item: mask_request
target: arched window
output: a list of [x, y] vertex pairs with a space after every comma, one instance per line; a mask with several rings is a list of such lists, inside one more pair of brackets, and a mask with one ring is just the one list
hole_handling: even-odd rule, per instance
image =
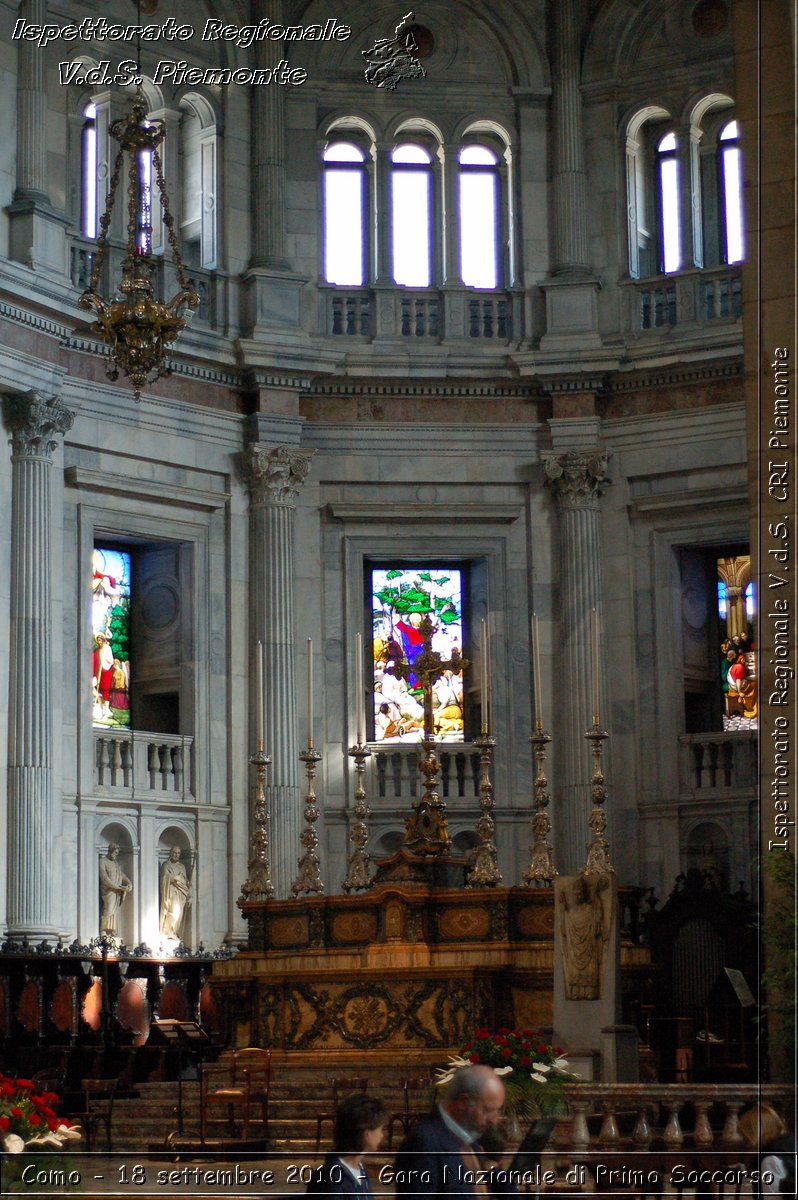
[[367, 168], [366, 154], [360, 146], [351, 141], [337, 141], [326, 147], [323, 154], [324, 170], [323, 190], [324, 228], [324, 275], [326, 282], [346, 286], [361, 286], [366, 282], [367, 264], [366, 242]]
[[180, 231], [183, 257], [188, 266], [215, 269], [218, 265], [217, 215], [217, 136], [215, 115], [211, 107], [203, 97], [193, 94], [181, 98], [180, 144], [182, 159], [182, 200], [180, 216]]
[[153, 231], [153, 157], [152, 150], [147, 147], [138, 151], [138, 183], [139, 187], [137, 215], [136, 246], [145, 253], [152, 251]]
[[81, 213], [80, 224], [83, 237], [96, 238], [98, 230], [97, 176], [98, 172], [97, 133], [97, 112], [95, 103], [89, 101], [84, 107], [82, 113], [84, 120], [81, 132]]
[[666, 273], [676, 272], [682, 267], [682, 247], [680, 209], [680, 190], [678, 146], [675, 134], [671, 131], [658, 141], [656, 151], [661, 270]]
[[392, 251], [393, 279], [398, 285], [427, 288], [432, 282], [432, 155], [422, 146], [412, 142], [396, 146], [391, 156]]
[[724, 238], [724, 253], [725, 261], [730, 264], [741, 261], [743, 256], [742, 173], [741, 151], [739, 145], [737, 120], [732, 120], [723, 126], [718, 137], [719, 171], [721, 185]]
[[499, 286], [499, 179], [497, 154], [484, 145], [468, 145], [461, 150], [459, 156], [459, 208], [461, 277], [464, 285], [480, 288], [495, 288]]

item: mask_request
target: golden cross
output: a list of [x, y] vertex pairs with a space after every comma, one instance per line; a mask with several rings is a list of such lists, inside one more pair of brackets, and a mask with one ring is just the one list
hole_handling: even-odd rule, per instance
[[422, 651], [412, 664], [396, 663], [393, 668], [393, 674], [406, 681], [413, 675], [420, 679], [423, 692], [424, 708], [424, 738], [431, 741], [434, 737], [433, 696], [433, 684], [447, 669], [457, 673], [469, 666], [469, 661], [462, 657], [458, 648], [454, 648], [449, 660], [443, 660], [440, 654], [432, 649], [431, 640], [436, 628], [426, 613], [419, 626], [422, 639]]

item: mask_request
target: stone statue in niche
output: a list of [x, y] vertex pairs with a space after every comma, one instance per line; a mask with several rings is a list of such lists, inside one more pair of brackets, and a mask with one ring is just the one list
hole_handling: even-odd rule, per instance
[[120, 850], [119, 844], [111, 842], [108, 846], [106, 856], [99, 860], [99, 878], [102, 907], [100, 926], [100, 932], [114, 937], [118, 936], [118, 928], [117, 917], [121, 906], [125, 898], [132, 890], [132, 883], [123, 872], [117, 861]]
[[160, 933], [164, 938], [182, 940], [187, 911], [191, 904], [191, 888], [181, 856], [182, 852], [180, 846], [172, 846], [169, 857], [162, 865], [160, 873]]
[[612, 895], [607, 875], [578, 875], [559, 891], [558, 900], [561, 907], [562, 957], [566, 998], [570, 1000], [594, 1000], [600, 998], [602, 973], [611, 929], [612, 913]]

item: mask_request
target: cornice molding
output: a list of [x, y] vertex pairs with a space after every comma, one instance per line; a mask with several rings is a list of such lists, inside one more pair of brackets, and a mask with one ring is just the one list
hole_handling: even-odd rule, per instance
[[522, 515], [522, 506], [517, 504], [477, 503], [429, 503], [406, 500], [392, 503], [381, 503], [377, 506], [372, 502], [333, 502], [326, 505], [329, 516], [334, 519], [349, 522], [406, 522], [409, 518], [414, 523], [438, 523], [442, 521], [457, 524], [511, 524]]
[[171, 483], [162, 483], [150, 479], [146, 480], [127, 478], [123, 474], [91, 470], [77, 466], [65, 468], [64, 475], [65, 483], [75, 488], [134, 497], [138, 500], [146, 500], [205, 511], [212, 511], [223, 508], [232, 494], [226, 490], [217, 492]]

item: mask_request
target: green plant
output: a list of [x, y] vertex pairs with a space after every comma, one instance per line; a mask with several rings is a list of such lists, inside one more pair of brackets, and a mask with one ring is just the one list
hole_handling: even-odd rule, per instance
[[767, 1025], [771, 1061], [776, 1057], [787, 1065], [787, 1071], [795, 1061], [796, 1048], [795, 1025], [796, 933], [796, 898], [795, 893], [796, 863], [792, 852], [772, 851], [764, 857], [762, 864], [764, 879], [764, 903], [760, 926], [760, 931], [765, 963], [762, 980], [767, 999], [762, 1009]]

